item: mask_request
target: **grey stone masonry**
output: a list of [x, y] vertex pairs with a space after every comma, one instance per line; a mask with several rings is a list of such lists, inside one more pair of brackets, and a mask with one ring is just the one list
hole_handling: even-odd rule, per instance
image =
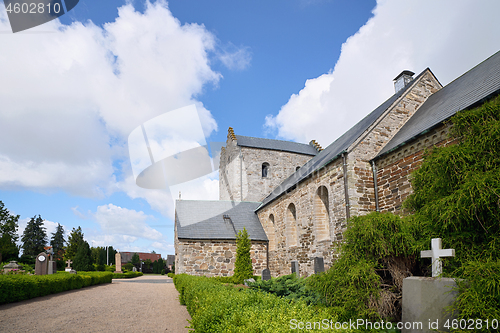
[[[230, 131], [228, 135], [226, 146], [221, 152], [219, 174], [219, 200], [250, 201], [259, 202], [264, 198], [300, 167], [313, 157], [313, 155], [259, 148], [238, 146], [236, 136]], [[268, 165], [268, 171], [266, 177], [262, 176], [263, 163]]]

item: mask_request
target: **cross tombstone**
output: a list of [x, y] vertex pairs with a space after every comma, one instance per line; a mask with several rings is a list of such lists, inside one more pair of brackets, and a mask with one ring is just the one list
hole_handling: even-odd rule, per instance
[[72, 269], [71, 264], [74, 262], [70, 260], [68, 260], [66, 261], [67, 267], [65, 269], [66, 272], [70, 272]]
[[271, 274], [269, 269], [267, 268], [263, 270], [262, 271], [262, 280], [265, 281], [270, 280], [271, 278]]
[[314, 260], [314, 273], [317, 274], [321, 273], [325, 271], [324, 268], [324, 259], [321, 257], [315, 257]]
[[455, 249], [442, 249], [442, 242], [441, 238], [433, 238], [431, 241], [431, 250], [421, 251], [421, 258], [432, 258], [432, 277], [436, 277], [442, 274], [442, 266], [441, 257], [455, 257]]
[[295, 260], [294, 260], [292, 261], [291, 262], [291, 271], [292, 275], [294, 273], [298, 276], [296, 277], [300, 277], [299, 264], [299, 262]]

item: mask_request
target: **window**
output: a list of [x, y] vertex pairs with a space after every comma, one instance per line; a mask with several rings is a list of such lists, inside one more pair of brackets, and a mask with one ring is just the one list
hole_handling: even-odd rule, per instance
[[297, 229], [296, 212], [295, 205], [292, 203], [288, 206], [285, 220], [286, 226], [286, 234], [287, 246], [289, 247], [293, 247], [298, 245]]
[[317, 241], [328, 240], [330, 239], [329, 224], [330, 224], [329, 211], [329, 206], [328, 191], [325, 186], [318, 187], [318, 189], [314, 197], [313, 207], [314, 221], [314, 227]]
[[262, 177], [265, 178], [263, 177], [268, 177], [270, 165], [266, 162], [262, 164]]
[[300, 166], [297, 166], [295, 170], [298, 171], [300, 168]]
[[270, 213], [268, 225], [268, 229], [269, 233], [268, 232], [269, 244], [269, 250], [272, 251], [276, 250], [276, 243], [275, 228], [275, 224], [274, 215]]

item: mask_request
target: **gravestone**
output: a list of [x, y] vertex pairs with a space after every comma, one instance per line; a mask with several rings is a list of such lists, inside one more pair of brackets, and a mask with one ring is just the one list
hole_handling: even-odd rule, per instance
[[314, 274], [317, 274], [321, 273], [325, 271], [324, 266], [324, 259], [321, 257], [315, 257], [314, 260]]
[[48, 255], [44, 252], [41, 253], [36, 256], [35, 267], [35, 274], [38, 275], [44, 275], [48, 274]]
[[300, 277], [299, 264], [299, 262], [295, 260], [291, 261], [291, 272], [292, 274], [295, 273], [297, 277]]
[[137, 268], [135, 266], [132, 268], [132, 272], [137, 272]]
[[[53, 274], [57, 272], [57, 266], [54, 265], [56, 264], [53, 260], [53, 250], [51, 246], [50, 248], [47, 252], [49, 256], [48, 266], [48, 270], [47, 274]], [[55, 266], [55, 270], [54, 268]]]
[[66, 262], [67, 266], [65, 269], [66, 272], [70, 272], [72, 269], [72, 267], [70, 266], [73, 262], [71, 260], [67, 260]]
[[431, 250], [421, 251], [421, 258], [432, 258], [432, 277], [438, 277], [442, 272], [442, 266], [441, 257], [455, 257], [455, 249], [442, 249], [442, 242], [441, 238], [433, 238], [431, 241]]
[[249, 279], [244, 279], [244, 285], [247, 286], [250, 284], [248, 283], [254, 283], [255, 281], [255, 279], [251, 278]]
[[121, 255], [119, 252], [115, 254], [115, 261], [116, 269], [114, 273], [124, 273], [122, 272], [121, 261]]
[[456, 255], [454, 249], [441, 249], [441, 238], [436, 238], [431, 240], [431, 250], [421, 252], [422, 258], [432, 258], [432, 277], [408, 277], [403, 280], [402, 313], [402, 323], [421, 323], [422, 327], [414, 327], [401, 329], [403, 333], [416, 332], [432, 332], [436, 330], [448, 331], [443, 325], [449, 320], [449, 325], [456, 315], [446, 312], [446, 308], [452, 305], [458, 295], [457, 285], [454, 279], [450, 278], [442, 278], [438, 276], [442, 274], [442, 268], [441, 257], [448, 257]]
[[270, 270], [266, 268], [267, 269], [262, 270], [262, 280], [265, 281], [269, 280], [271, 279], [271, 275]]

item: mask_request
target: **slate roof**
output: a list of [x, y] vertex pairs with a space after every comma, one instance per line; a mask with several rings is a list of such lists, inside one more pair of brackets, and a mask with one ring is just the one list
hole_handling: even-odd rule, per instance
[[400, 130], [374, 159], [392, 151], [423, 133], [453, 116], [457, 112], [468, 108], [492, 95], [496, 94], [500, 92], [500, 52], [498, 52], [450, 83], [429, 97], [426, 102], [422, 105]]
[[312, 146], [308, 144], [299, 143], [288, 141], [250, 137], [238, 135], [235, 135], [237, 140], [237, 146], [248, 147], [266, 149], [282, 151], [297, 153], [314, 156], [318, 154], [318, 151]]
[[[235, 232], [237, 232], [245, 227], [251, 240], [268, 240], [264, 230], [255, 212], [260, 202], [217, 201], [216, 201], [176, 200], [176, 217], [177, 237], [180, 239], [199, 239], [236, 240]], [[233, 223], [224, 219], [223, 215], [228, 215]]]
[[335, 141], [319, 153], [293, 174], [285, 180], [270, 194], [265, 198], [257, 210], [262, 208], [269, 203], [297, 185], [300, 182], [307, 178], [316, 171], [341, 156], [342, 153], [347, 151], [349, 147], [399, 98], [411, 87], [413, 82], [419, 79], [426, 71], [431, 70], [427, 69], [423, 71], [409, 84], [397, 92], [355, 125]]

